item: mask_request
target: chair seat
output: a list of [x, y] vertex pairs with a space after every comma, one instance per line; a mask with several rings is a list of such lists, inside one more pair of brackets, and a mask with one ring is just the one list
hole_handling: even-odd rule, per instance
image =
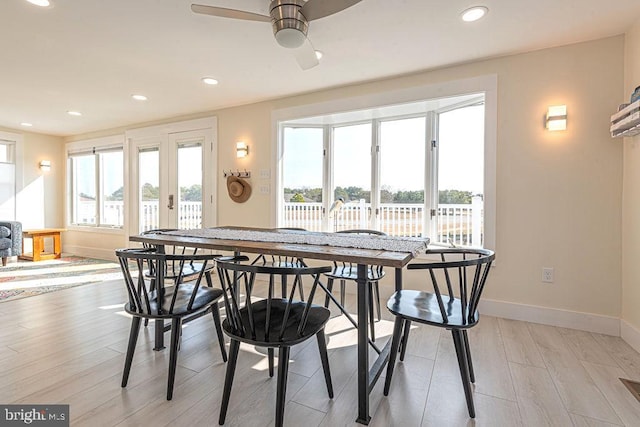
[[448, 317], [448, 321], [444, 322], [441, 313], [436, 295], [432, 293], [413, 290], [402, 290], [394, 293], [389, 299], [387, 303], [387, 307], [393, 314], [410, 320], [441, 327], [460, 329], [465, 329], [473, 326], [478, 322], [479, 316], [477, 311], [474, 313], [472, 322], [468, 322], [468, 316], [465, 309], [464, 317], [462, 312], [460, 299], [456, 298], [450, 299], [446, 295], [442, 295], [445, 311]]
[[[331, 311], [321, 306], [311, 305], [305, 327], [301, 334], [298, 334], [298, 327], [307, 303], [301, 301], [292, 303], [290, 309], [283, 336], [280, 337], [281, 328], [285, 314], [285, 309], [289, 301], [282, 299], [271, 299], [271, 307], [270, 328], [267, 335], [265, 330], [267, 309], [267, 300], [261, 300], [251, 304], [255, 329], [255, 337], [248, 332], [236, 331], [226, 318], [222, 324], [223, 330], [233, 339], [255, 345], [269, 347], [291, 346], [304, 341], [320, 332], [329, 319]], [[248, 307], [244, 307], [240, 311], [243, 325], [250, 325]]]
[[[328, 277], [336, 279], [351, 280], [355, 281], [357, 278], [357, 266], [337, 266], [330, 272], [324, 274]], [[369, 268], [367, 276], [369, 281], [377, 281], [382, 279], [385, 274], [383, 270], [373, 269]]]
[[150, 312], [153, 313], [152, 317], [144, 306], [143, 313], [131, 309], [130, 304], [125, 304], [125, 310], [129, 313], [140, 317], [165, 318], [183, 317], [190, 314], [198, 312], [209, 307], [213, 302], [217, 300], [223, 295], [223, 291], [219, 289], [200, 286], [196, 292], [193, 304], [189, 310], [188, 304], [192, 296], [195, 284], [184, 283], [179, 286], [173, 313], [169, 314], [169, 310], [173, 297], [173, 288], [169, 287], [165, 288], [165, 293], [162, 305], [162, 309], [165, 315], [157, 315], [158, 302], [156, 292], [150, 293]]

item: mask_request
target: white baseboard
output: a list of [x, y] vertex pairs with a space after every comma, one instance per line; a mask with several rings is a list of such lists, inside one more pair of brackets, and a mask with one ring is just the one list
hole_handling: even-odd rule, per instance
[[95, 258], [104, 260], [108, 260], [117, 261], [114, 249], [103, 249], [91, 247], [86, 247], [71, 245], [64, 245], [63, 249], [63, 253], [67, 254], [72, 254], [78, 256], [84, 257]]
[[624, 320], [620, 320], [621, 328], [621, 338], [637, 351], [640, 352], [640, 331]]
[[[592, 332], [615, 336], [621, 336], [621, 321], [619, 317], [608, 316], [536, 306], [520, 304], [502, 301], [483, 299], [480, 304], [479, 309], [480, 313], [483, 314], [511, 319], [543, 324]], [[638, 347], [633, 347], [637, 349], [640, 348], [640, 332], [635, 331]], [[623, 335], [623, 339], [632, 345]]]

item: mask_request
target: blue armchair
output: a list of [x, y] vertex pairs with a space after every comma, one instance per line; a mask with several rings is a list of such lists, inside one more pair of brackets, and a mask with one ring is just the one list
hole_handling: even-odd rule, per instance
[[8, 257], [20, 255], [22, 250], [22, 223], [15, 221], [0, 221], [0, 256], [2, 259], [2, 265], [6, 266]]

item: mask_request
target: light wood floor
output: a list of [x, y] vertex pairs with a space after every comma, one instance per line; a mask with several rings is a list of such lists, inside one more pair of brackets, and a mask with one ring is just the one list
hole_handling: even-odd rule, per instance
[[[70, 404], [72, 426], [217, 426], [225, 366], [219, 354], [211, 317], [207, 316], [185, 326], [173, 400], [165, 401], [168, 352], [152, 352], [153, 326], [141, 331], [128, 388], [122, 390], [120, 383], [130, 321], [122, 312], [125, 288], [117, 281], [91, 285], [0, 304], [0, 403]], [[477, 419], [468, 419], [451, 337], [447, 331], [421, 326], [413, 329], [406, 360], [397, 364], [389, 397], [382, 396], [383, 377], [371, 392], [371, 426], [572, 426], [640, 426], [640, 405], [617, 378], [624, 377], [640, 381], [640, 355], [619, 338], [486, 316], [469, 334], [476, 374], [475, 395]], [[315, 339], [292, 349], [285, 422], [289, 426], [356, 426], [356, 336], [343, 317], [336, 314], [327, 327], [328, 342], [335, 397], [327, 397]], [[268, 378], [265, 351], [242, 346], [226, 426], [268, 426], [273, 424], [276, 378]], [[385, 312], [385, 319], [376, 325], [380, 343], [387, 341], [392, 328], [391, 317]]]

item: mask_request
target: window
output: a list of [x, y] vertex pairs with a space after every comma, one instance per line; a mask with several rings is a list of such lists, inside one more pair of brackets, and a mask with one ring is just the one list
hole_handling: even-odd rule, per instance
[[0, 217], [4, 220], [13, 220], [15, 217], [16, 171], [16, 167], [15, 142], [0, 139]]
[[284, 127], [283, 150], [284, 154], [282, 174], [283, 178], [283, 191], [284, 201], [287, 207], [282, 213], [284, 217], [283, 222], [288, 227], [303, 227], [313, 231], [321, 231], [323, 227], [323, 173], [324, 131], [322, 127]]
[[122, 228], [124, 224], [124, 195], [123, 150], [121, 146], [109, 146], [74, 150], [68, 151], [69, 213], [69, 221], [71, 225], [116, 228]]
[[[390, 235], [411, 237], [428, 236], [432, 242], [468, 246], [483, 246], [484, 188], [484, 94], [472, 94], [463, 96], [305, 118], [281, 122], [282, 172], [284, 186], [280, 190], [285, 200], [280, 209], [278, 227], [297, 227], [313, 230], [335, 231], [358, 228], [378, 229]], [[340, 210], [329, 209], [338, 198], [343, 201]]]

